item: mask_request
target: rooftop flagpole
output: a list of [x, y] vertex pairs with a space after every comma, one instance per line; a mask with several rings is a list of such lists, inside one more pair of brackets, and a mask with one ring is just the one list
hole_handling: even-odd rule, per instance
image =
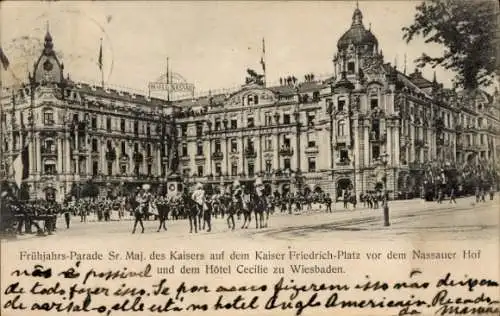
[[170, 101], [170, 90], [169, 86], [171, 82], [170, 81], [169, 57], [167, 57], [167, 64], [166, 73], [167, 89], [167, 101]]
[[102, 44], [103, 40], [101, 36], [100, 41], [100, 46], [98, 60], [98, 64], [101, 76], [101, 85], [104, 89], [104, 81], [103, 64], [103, 59]]
[[261, 63], [262, 68], [264, 77], [263, 78], [264, 87], [266, 84], [266, 70], [265, 55], [266, 51], [265, 50], [265, 38], [262, 38], [262, 54], [260, 63]]

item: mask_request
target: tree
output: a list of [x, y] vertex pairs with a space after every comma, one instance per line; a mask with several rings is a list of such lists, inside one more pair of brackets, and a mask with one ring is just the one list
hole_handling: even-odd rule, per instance
[[92, 197], [94, 198], [98, 196], [99, 194], [99, 187], [97, 184], [90, 180], [88, 180], [83, 186], [82, 190], [81, 191], [81, 197]]
[[465, 1], [461, 0], [429, 0], [417, 6], [417, 11], [413, 24], [403, 28], [403, 38], [408, 43], [418, 36], [422, 36], [426, 43], [435, 43], [446, 47], [442, 56], [432, 57], [424, 53], [416, 61], [419, 68], [430, 64], [433, 68], [441, 66], [457, 73], [456, 84], [469, 90], [477, 88], [481, 85], [487, 86], [493, 83], [494, 76], [499, 74], [496, 66], [498, 42], [496, 37], [499, 11], [498, 2], [490, 0]]

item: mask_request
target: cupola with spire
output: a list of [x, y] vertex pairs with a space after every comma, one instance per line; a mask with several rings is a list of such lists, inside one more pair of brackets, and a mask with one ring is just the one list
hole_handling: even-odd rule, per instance
[[355, 46], [368, 46], [368, 49], [372, 51], [377, 51], [378, 41], [371, 31], [371, 27], [368, 31], [363, 24], [363, 16], [361, 11], [357, 5], [352, 17], [352, 23], [350, 28], [342, 35], [338, 41], [337, 46], [339, 51], [346, 49], [352, 44]]
[[60, 83], [64, 80], [63, 73], [64, 66], [58, 59], [54, 50], [54, 45], [52, 36], [50, 32], [48, 24], [46, 34], [44, 40], [44, 47], [42, 52], [40, 56], [34, 66], [33, 79], [36, 84], [56, 84]]

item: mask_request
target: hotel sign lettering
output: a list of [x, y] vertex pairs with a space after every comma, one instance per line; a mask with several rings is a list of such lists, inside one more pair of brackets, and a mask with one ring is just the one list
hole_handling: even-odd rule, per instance
[[195, 88], [194, 84], [188, 82], [180, 75], [176, 73], [172, 73], [167, 79], [167, 75], [163, 75], [155, 81], [148, 84], [148, 88], [152, 91], [158, 91], [179, 92], [194, 92]]

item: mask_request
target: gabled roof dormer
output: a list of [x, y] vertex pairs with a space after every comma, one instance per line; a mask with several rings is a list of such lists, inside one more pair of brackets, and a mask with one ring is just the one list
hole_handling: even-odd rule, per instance
[[33, 77], [35, 83], [44, 85], [53, 83], [59, 84], [64, 79], [63, 72], [64, 66], [58, 59], [54, 50], [54, 46], [53, 42], [52, 37], [48, 29], [45, 37], [44, 44], [44, 48], [41, 55], [38, 59], [34, 66], [34, 70]]

